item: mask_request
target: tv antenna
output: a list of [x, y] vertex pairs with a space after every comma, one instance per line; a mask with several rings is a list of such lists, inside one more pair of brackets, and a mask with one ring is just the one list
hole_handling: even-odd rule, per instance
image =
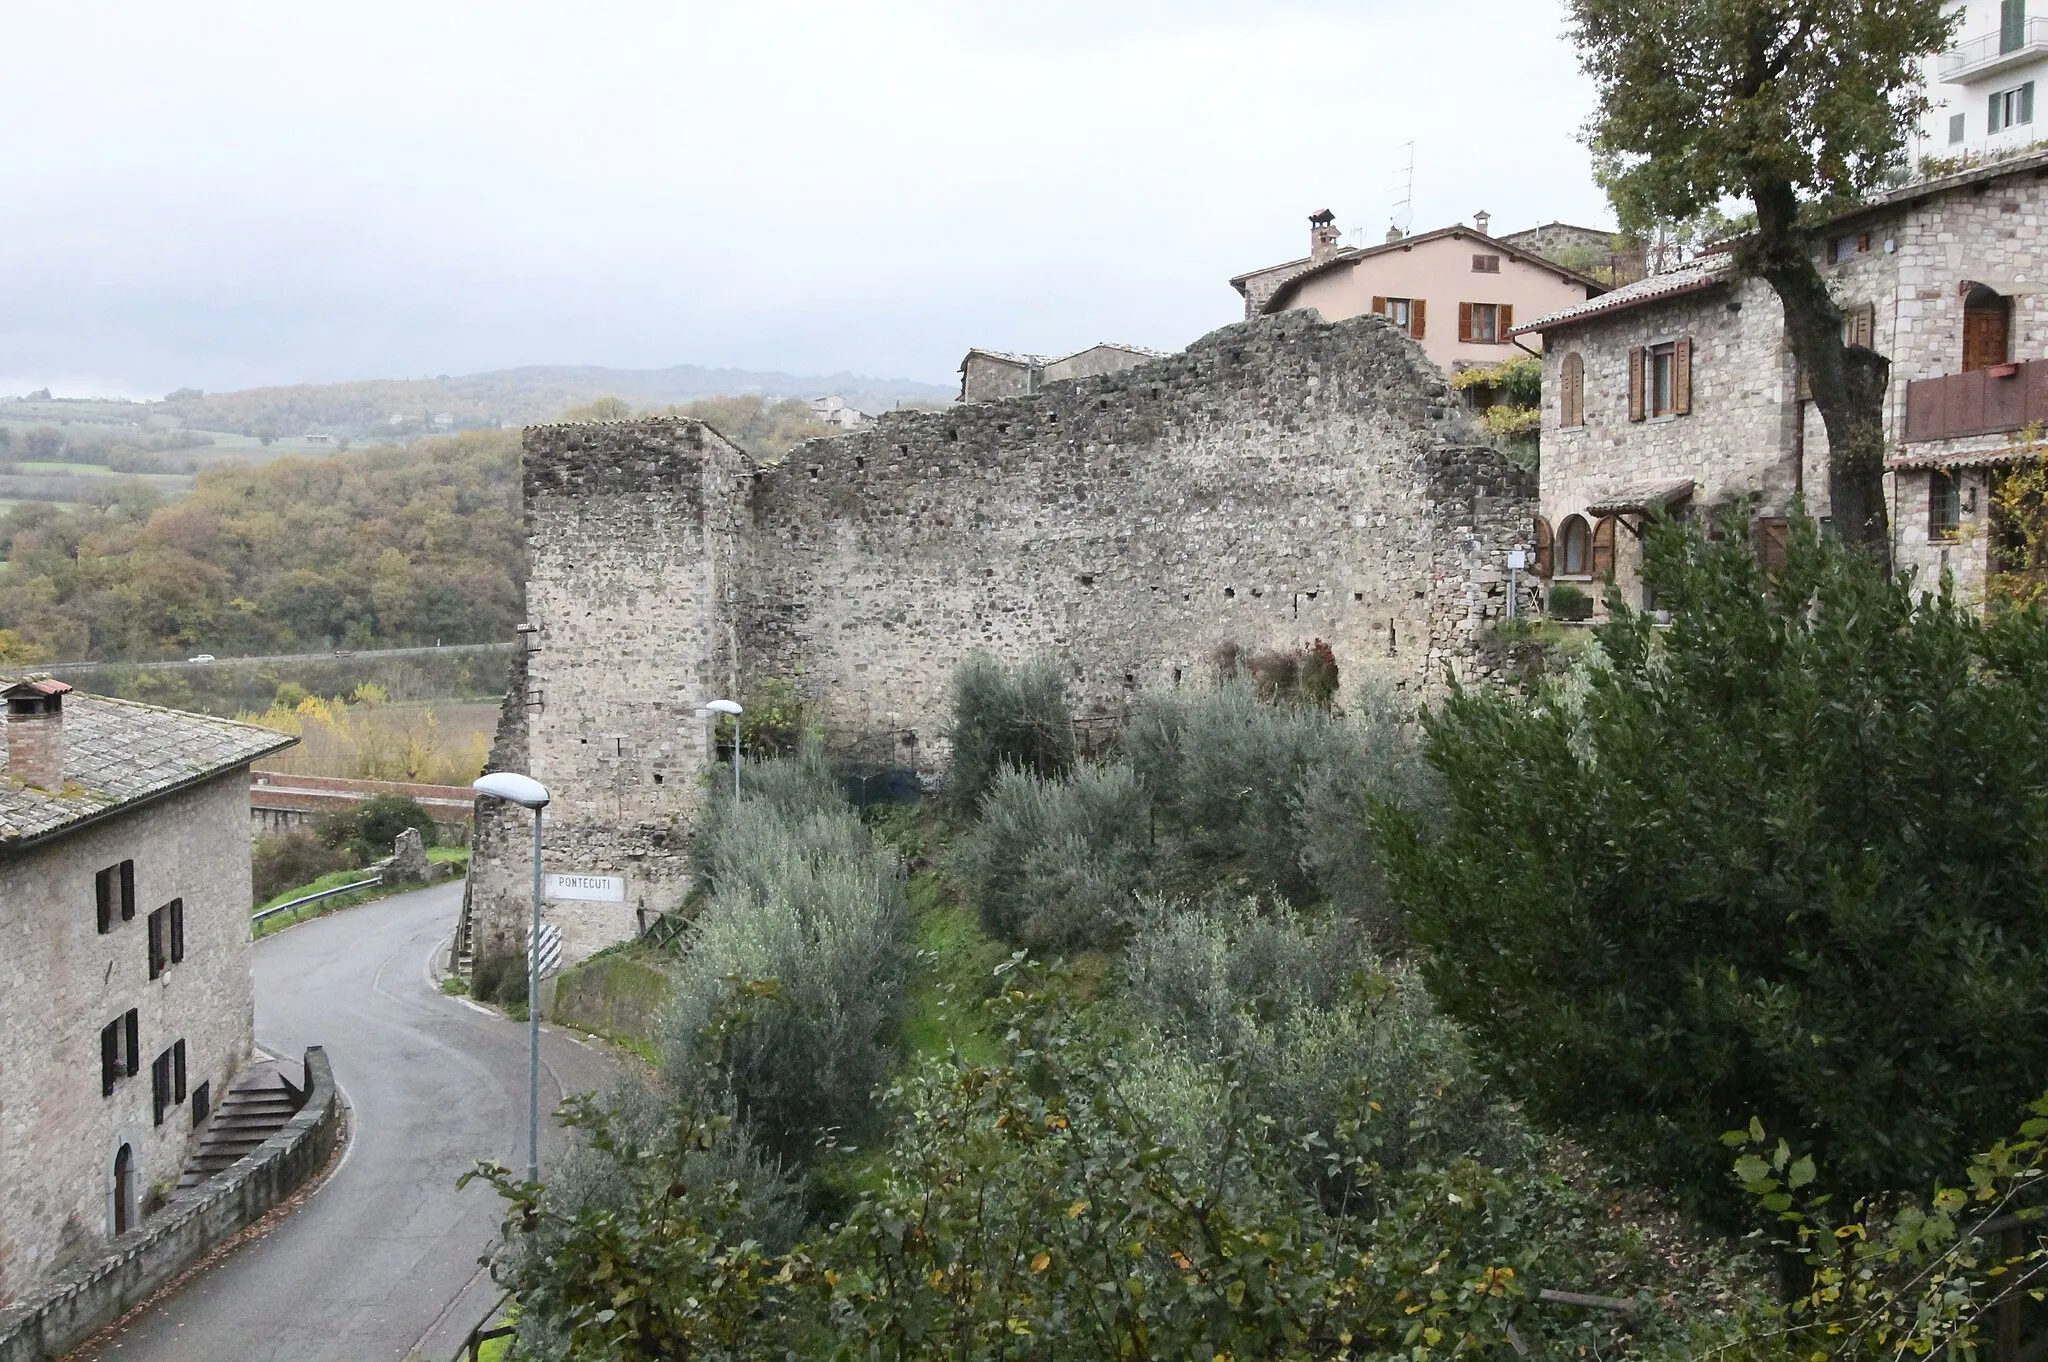
[[1416, 143], [1411, 139], [1400, 148], [1405, 152], [1405, 161], [1394, 168], [1400, 196], [1395, 202], [1391, 226], [1405, 236], [1414, 222], [1413, 195]]

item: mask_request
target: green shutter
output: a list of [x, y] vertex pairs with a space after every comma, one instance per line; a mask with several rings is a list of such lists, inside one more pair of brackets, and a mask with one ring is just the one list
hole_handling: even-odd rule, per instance
[[2002, 124], [2000, 119], [2002, 99], [2000, 95], [1994, 94], [1989, 97], [1987, 120], [1987, 134], [1995, 134], [2001, 130]]
[[2019, 108], [2013, 122], [2024, 124], [2032, 122], [2033, 108], [2034, 82], [2030, 81], [2019, 88], [2018, 95]]
[[2025, 0], [2001, 0], [2001, 24], [2000, 53], [2013, 51], [2023, 46], [2026, 40], [2026, 25]]

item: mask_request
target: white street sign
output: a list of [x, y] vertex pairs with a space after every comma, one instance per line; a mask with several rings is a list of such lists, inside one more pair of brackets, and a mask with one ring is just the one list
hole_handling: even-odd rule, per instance
[[554, 900], [585, 901], [621, 903], [626, 902], [626, 886], [624, 877], [574, 874], [550, 874], [545, 876], [544, 889], [545, 897]]

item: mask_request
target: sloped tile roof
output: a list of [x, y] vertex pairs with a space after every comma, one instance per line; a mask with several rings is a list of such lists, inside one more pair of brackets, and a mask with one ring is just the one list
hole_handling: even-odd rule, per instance
[[65, 696], [62, 717], [65, 749], [64, 788], [53, 793], [15, 783], [0, 775], [0, 852], [34, 842], [248, 763], [294, 744], [293, 736], [239, 722], [75, 691]]
[[1678, 269], [1649, 277], [1621, 287], [1600, 296], [1546, 315], [1514, 328], [1510, 335], [1521, 335], [1560, 327], [1670, 298], [1704, 290], [1728, 281], [1733, 275], [1733, 258], [1723, 253], [1697, 259]]

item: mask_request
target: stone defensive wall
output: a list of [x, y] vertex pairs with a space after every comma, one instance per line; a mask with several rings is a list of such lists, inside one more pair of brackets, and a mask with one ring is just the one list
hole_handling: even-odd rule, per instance
[[[1050, 654], [1067, 666], [1078, 713], [1114, 714], [1138, 690], [1206, 683], [1219, 647], [1295, 649], [1320, 638], [1333, 648], [1347, 690], [1366, 680], [1422, 698], [1484, 666], [1476, 632], [1505, 607], [1507, 550], [1530, 543], [1536, 481], [1478, 442], [1461, 402], [1415, 344], [1377, 316], [1331, 324], [1299, 311], [1222, 328], [1172, 356], [1110, 375], [1052, 383], [1028, 397], [888, 416], [864, 431], [809, 442], [762, 466], [705, 426], [675, 419], [530, 428], [524, 445], [531, 643], [508, 700], [493, 761], [526, 767], [551, 789], [546, 870], [624, 877], [627, 902], [549, 904], [572, 960], [633, 932], [640, 917], [675, 907], [688, 887], [688, 841], [703, 771], [716, 757], [697, 707], [756, 678], [791, 677], [831, 731], [884, 736], [898, 762], [929, 775], [943, 767], [950, 672], [976, 648], [1011, 659]], [[471, 891], [479, 950], [521, 947], [527, 890], [524, 813], [480, 810]]]

